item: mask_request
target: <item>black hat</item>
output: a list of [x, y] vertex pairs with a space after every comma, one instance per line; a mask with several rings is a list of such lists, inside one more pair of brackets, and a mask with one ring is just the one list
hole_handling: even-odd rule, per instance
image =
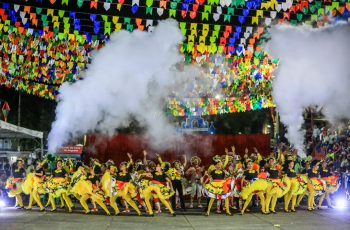
[[311, 166], [312, 168], [315, 167], [315, 166], [320, 164], [320, 161], [316, 160], [314, 160], [311, 162]]
[[264, 167], [266, 163], [266, 161], [265, 160], [261, 160], [259, 163], [260, 168], [261, 167]]
[[286, 159], [285, 164], [288, 165], [292, 162], [296, 163], [295, 162], [294, 160], [287, 160]]

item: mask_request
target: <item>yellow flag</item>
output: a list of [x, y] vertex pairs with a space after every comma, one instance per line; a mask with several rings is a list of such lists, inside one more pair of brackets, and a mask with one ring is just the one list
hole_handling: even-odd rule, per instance
[[47, 16], [51, 15], [52, 17], [54, 13], [54, 10], [52, 9], [47, 9]]
[[197, 28], [197, 23], [191, 23], [190, 29], [192, 30], [196, 30]]
[[69, 40], [74, 40], [75, 39], [75, 35], [73, 34], [69, 34], [68, 37]]
[[261, 3], [261, 7], [259, 8], [264, 9], [268, 9], [268, 7], [267, 3]]
[[209, 31], [207, 30], [202, 30], [202, 34], [205, 38], [207, 36]]
[[121, 23], [116, 23], [115, 32], [117, 32], [121, 29], [122, 25]]
[[256, 13], [256, 17], [260, 17], [258, 16], [263, 17], [263, 11], [261, 10], [257, 10]]
[[115, 24], [119, 23], [118, 22], [119, 18], [118, 16], [113, 16], [112, 18], [112, 22]]
[[258, 25], [259, 18], [257, 17], [252, 17], [252, 22], [250, 23]]
[[275, 10], [275, 8], [278, 3], [278, 1], [276, 0], [271, 0], [270, 4], [269, 5], [272, 10]]
[[202, 29], [204, 31], [209, 31], [209, 24], [203, 24]]
[[197, 38], [197, 30], [191, 30], [191, 34], [192, 36], [196, 36]]

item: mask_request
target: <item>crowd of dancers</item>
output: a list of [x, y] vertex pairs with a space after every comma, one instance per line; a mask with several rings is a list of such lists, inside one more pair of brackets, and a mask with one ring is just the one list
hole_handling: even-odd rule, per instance
[[[206, 167], [201, 165], [201, 159], [196, 156], [191, 157], [189, 166], [186, 158], [169, 163], [163, 160], [157, 153], [154, 161], [148, 159], [148, 153], [143, 150], [143, 159], [134, 160], [129, 152], [128, 161], [117, 164], [111, 160], [103, 163], [96, 159], [91, 159], [88, 165], [80, 161], [55, 159], [54, 165], [50, 170], [48, 159], [37, 161], [31, 170], [25, 170], [23, 160], [18, 159], [11, 175], [6, 182], [9, 197], [15, 197], [17, 208], [30, 210], [35, 203], [41, 211], [45, 211], [50, 205], [50, 211], [54, 213], [57, 209], [56, 204], [60, 203], [60, 208], [66, 208], [68, 212], [73, 212], [75, 205], [74, 201], [79, 201], [86, 214], [97, 212], [98, 206], [102, 208], [107, 216], [112, 214], [117, 215], [121, 213], [119, 207], [123, 208], [122, 212], [129, 213], [131, 208], [135, 210], [138, 215], [142, 215], [143, 211], [150, 216], [162, 212], [161, 204], [165, 207], [171, 215], [176, 216], [176, 209], [186, 210], [184, 195], [189, 193], [190, 199], [189, 209], [196, 206], [204, 211], [205, 216], [209, 216], [213, 205], [216, 200], [217, 213], [224, 212], [228, 215], [232, 215], [231, 210], [238, 209], [242, 215], [249, 210], [250, 203], [261, 206], [261, 214], [276, 213], [276, 203], [279, 198], [284, 198], [284, 212], [295, 212], [302, 199], [307, 195], [307, 210], [312, 211], [320, 207], [326, 197], [328, 207], [332, 207], [330, 194], [336, 192], [339, 187], [338, 177], [331, 169], [332, 162], [326, 159], [321, 161], [306, 159], [300, 162], [295, 150], [280, 150], [275, 154], [263, 158], [255, 147], [254, 153], [248, 154], [247, 148], [244, 157], [238, 156], [233, 146], [230, 152], [227, 148], [224, 155], [215, 155], [212, 159], [212, 163]], [[22, 199], [23, 193], [29, 196], [29, 204], [25, 208]], [[314, 201], [316, 196], [320, 196], [318, 202]]]

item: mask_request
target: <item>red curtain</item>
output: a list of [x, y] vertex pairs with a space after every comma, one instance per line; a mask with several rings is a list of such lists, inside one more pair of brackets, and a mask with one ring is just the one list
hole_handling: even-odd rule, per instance
[[[212, 157], [217, 154], [221, 155], [225, 153], [225, 148], [228, 148], [231, 152], [231, 146], [234, 145], [237, 153], [243, 156], [246, 146], [249, 150], [249, 153], [253, 152], [253, 148], [256, 147], [261, 154], [265, 156], [269, 154], [270, 150], [270, 139], [269, 135], [259, 134], [254, 134], [250, 135], [200, 135], [194, 136], [190, 135], [185, 137], [186, 143], [184, 148], [184, 143], [170, 143], [168, 149], [162, 152], [158, 152], [164, 160], [170, 161], [183, 158], [180, 156], [186, 154], [189, 160], [192, 155], [197, 155], [202, 159], [202, 163], [206, 165], [210, 164]], [[86, 147], [87, 159], [92, 158], [98, 158], [101, 162], [105, 162], [109, 159], [113, 159], [116, 163], [127, 160], [127, 152], [133, 154], [133, 159], [140, 159], [143, 157], [142, 152], [145, 148], [149, 154], [148, 159], [155, 159], [155, 151], [148, 145], [145, 139], [141, 135], [125, 134], [120, 134], [112, 137], [100, 135], [91, 135], [87, 137], [87, 143]]]

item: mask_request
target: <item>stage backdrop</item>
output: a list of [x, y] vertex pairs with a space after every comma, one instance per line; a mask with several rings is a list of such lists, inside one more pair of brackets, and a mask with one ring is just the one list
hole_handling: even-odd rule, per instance
[[[174, 143], [169, 144], [167, 151], [159, 152], [164, 160], [168, 161], [172, 161], [176, 159], [182, 159], [182, 155], [187, 154], [188, 159], [194, 155], [201, 157], [203, 164], [210, 164], [212, 157], [216, 154], [221, 155], [225, 153], [225, 148], [231, 149], [232, 144], [236, 147], [236, 152], [242, 156], [244, 155], [244, 150], [247, 146], [250, 153], [252, 152], [254, 147], [256, 147], [262, 155], [268, 155], [270, 151], [270, 139], [269, 135], [259, 134], [255, 134], [251, 135], [200, 135], [194, 136], [190, 135], [185, 137], [186, 144]], [[149, 154], [148, 159], [155, 159], [155, 151], [150, 148], [146, 141], [141, 135], [125, 134], [120, 134], [112, 137], [108, 137], [101, 135], [91, 135], [87, 136], [87, 141], [85, 149], [86, 156], [85, 161], [92, 157], [98, 159], [102, 162], [106, 162], [109, 158], [117, 162], [115, 163], [127, 160], [127, 152], [133, 154], [133, 159], [138, 159], [143, 157], [142, 152], [145, 148]]]

